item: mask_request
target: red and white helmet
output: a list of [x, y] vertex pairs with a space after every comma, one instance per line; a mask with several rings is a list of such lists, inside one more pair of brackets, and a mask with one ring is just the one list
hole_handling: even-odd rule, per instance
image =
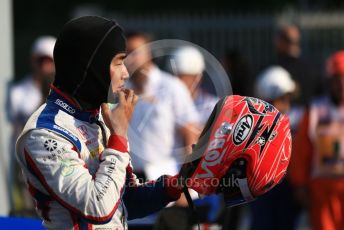
[[239, 96], [227, 96], [218, 102], [211, 115], [192, 154], [187, 159], [189, 163], [183, 165], [181, 172], [182, 178], [189, 178], [186, 185], [201, 194], [206, 195], [217, 193], [223, 193], [227, 206], [232, 206], [251, 201], [256, 197], [263, 194], [268, 191], [281, 181], [285, 175], [289, 162], [291, 154], [291, 137], [288, 118], [267, 102], [256, 98]]

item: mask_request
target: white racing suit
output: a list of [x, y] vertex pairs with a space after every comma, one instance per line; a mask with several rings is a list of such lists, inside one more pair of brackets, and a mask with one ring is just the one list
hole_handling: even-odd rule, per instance
[[96, 111], [90, 112], [80, 111], [71, 100], [61, 93], [58, 89], [54, 89], [48, 98], [47, 103], [43, 105], [31, 116], [17, 142], [16, 149], [17, 158], [21, 166], [30, 191], [36, 202], [37, 210], [43, 220], [43, 225], [48, 229], [127, 229], [127, 220], [143, 217], [159, 210], [180, 196], [180, 191], [169, 186], [170, 177], [162, 176], [156, 181], [141, 184], [137, 182], [136, 176], [132, 173], [131, 160], [128, 151], [127, 139], [115, 135], [111, 135]]

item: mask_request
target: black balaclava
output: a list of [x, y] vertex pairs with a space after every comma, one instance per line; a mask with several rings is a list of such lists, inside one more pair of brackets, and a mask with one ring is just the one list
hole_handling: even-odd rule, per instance
[[83, 109], [97, 109], [102, 103], [107, 102], [108, 91], [111, 83], [110, 70], [110, 64], [113, 57], [117, 54], [126, 52], [126, 42], [122, 28], [118, 25], [115, 21], [96, 16], [86, 16], [72, 20], [65, 24], [56, 42], [54, 50], [54, 58], [56, 70], [54, 85], [58, 88], [67, 93], [77, 100]]

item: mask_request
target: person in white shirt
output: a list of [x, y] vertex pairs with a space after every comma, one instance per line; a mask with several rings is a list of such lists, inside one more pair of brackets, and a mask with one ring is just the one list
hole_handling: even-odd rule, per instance
[[44, 101], [49, 92], [50, 84], [53, 80], [55, 73], [55, 68], [53, 58], [53, 51], [56, 40], [56, 38], [51, 36], [43, 36], [36, 39], [32, 47], [31, 56], [32, 73], [28, 74], [25, 78], [16, 84], [13, 84], [10, 89], [9, 96], [10, 109], [9, 114], [16, 131], [18, 128], [20, 133], [29, 116], [44, 102]]
[[169, 174], [176, 174], [179, 170], [179, 166], [178, 162], [182, 162], [185, 155], [185, 147], [190, 146], [197, 141], [198, 131], [196, 127], [198, 126], [199, 118], [191, 97], [185, 85], [177, 78], [161, 70], [153, 63], [150, 48], [145, 46], [150, 40], [148, 36], [142, 33], [134, 33], [127, 34], [127, 46], [128, 52], [127, 63], [128, 69], [131, 75], [130, 84], [134, 90], [140, 97], [135, 109], [132, 119], [129, 131], [129, 140], [131, 148], [133, 164], [137, 175], [144, 179], [152, 179], [163, 172]]
[[[53, 81], [55, 73], [55, 67], [53, 59], [53, 51], [56, 40], [56, 38], [52, 36], [42, 36], [37, 38], [33, 44], [31, 52], [31, 62], [32, 72], [26, 76], [19, 82], [11, 85], [9, 89], [8, 102], [9, 109], [8, 112], [8, 117], [12, 125], [12, 134], [11, 145], [13, 149], [15, 141], [22, 130], [27, 120], [40, 105], [44, 103], [45, 99], [49, 93], [50, 85]], [[20, 213], [24, 215], [34, 213], [34, 207], [25, 185], [17, 166], [14, 155], [14, 149], [11, 150], [11, 175], [18, 178], [13, 179], [15, 182], [11, 192], [12, 197], [11, 211], [13, 214]], [[14, 191], [19, 195], [12, 196]]]
[[[206, 92], [201, 89], [200, 85], [203, 75], [205, 68], [205, 61], [203, 56], [201, 52], [196, 48], [192, 46], [182, 46], [174, 51], [172, 54], [171, 59], [168, 60], [167, 66], [171, 65], [171, 70], [184, 84], [187, 88], [192, 98], [198, 114], [199, 116], [198, 130], [202, 130], [206, 123], [211, 113], [219, 99], [215, 96]], [[198, 194], [190, 189], [190, 193], [193, 199], [198, 199]]]
[[202, 129], [209, 117], [211, 113], [219, 98], [211, 94], [204, 91], [200, 86], [203, 75], [205, 68], [205, 63], [204, 58], [201, 52], [196, 48], [192, 46], [185, 46], [179, 48], [175, 50], [170, 61], [172, 72], [185, 84], [189, 91], [192, 97], [196, 107], [198, 113], [200, 117], [200, 129]]

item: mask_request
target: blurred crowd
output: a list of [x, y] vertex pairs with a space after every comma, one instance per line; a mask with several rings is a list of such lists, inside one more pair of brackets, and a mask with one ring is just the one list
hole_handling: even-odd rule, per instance
[[[232, 49], [227, 51], [221, 62], [228, 73], [234, 94], [257, 97], [271, 103], [281, 112], [289, 116], [293, 137], [293, 151], [289, 170], [285, 179], [271, 191], [243, 208], [235, 207], [224, 209], [222, 198], [216, 195], [200, 199], [195, 192], [190, 191], [198, 210], [198, 218], [188, 209], [185, 196], [154, 217], [155, 228], [176, 229], [188, 229], [199, 221], [206, 226], [217, 224], [226, 229], [240, 229], [240, 221], [250, 215], [250, 230], [297, 229], [305, 222], [313, 229], [330, 230], [344, 228], [344, 58], [344, 51], [339, 50], [326, 59], [323, 72], [311, 65], [310, 59], [301, 55], [301, 31], [296, 25], [283, 25], [275, 31], [273, 43], [276, 60], [261, 67], [260, 73], [253, 73], [245, 55], [238, 50]], [[135, 31], [127, 33], [128, 56], [126, 64], [130, 73], [130, 77], [127, 86], [133, 89], [140, 98], [132, 118], [129, 139], [135, 172], [142, 181], [155, 179], [162, 174], [177, 174], [185, 154], [190, 153], [192, 144], [196, 143], [199, 135], [219, 98], [210, 92], [205, 73], [207, 67], [204, 55], [196, 46], [183, 46], [172, 51], [169, 62], [162, 65], [155, 63], [149, 46], [144, 46], [153, 40], [151, 34]], [[15, 141], [29, 116], [44, 102], [54, 75], [53, 49], [56, 38], [49, 36], [41, 36], [32, 45], [31, 60], [32, 72], [19, 82], [13, 83], [8, 92], [9, 118], [13, 125], [12, 144], [13, 152]], [[12, 215], [21, 216], [34, 216], [34, 206], [18, 167], [14, 158], [11, 165], [12, 176], [11, 199]], [[305, 213], [308, 217], [308, 222], [300, 217]], [[172, 65], [172, 71], [164, 67]]]

